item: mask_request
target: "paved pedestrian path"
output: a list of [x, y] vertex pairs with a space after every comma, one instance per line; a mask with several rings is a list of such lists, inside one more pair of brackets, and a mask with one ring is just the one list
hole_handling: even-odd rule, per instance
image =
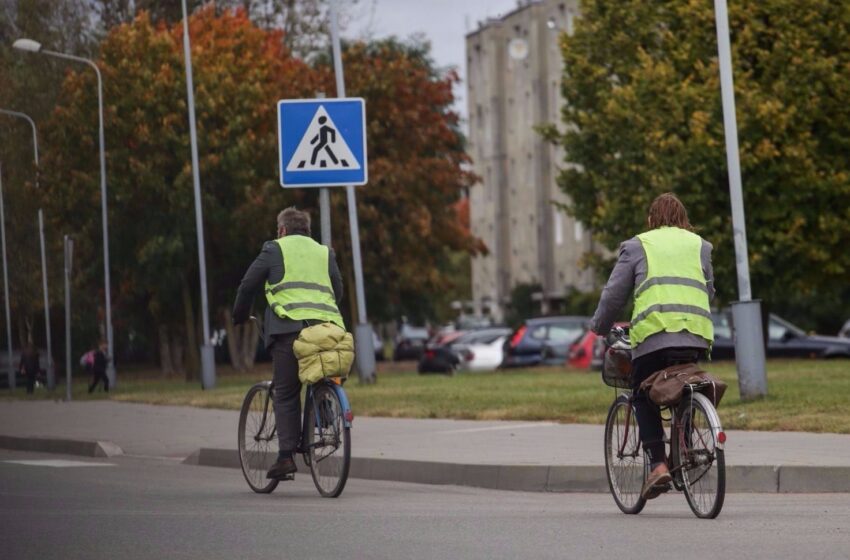
[[[352, 477], [425, 483], [467, 485], [511, 490], [607, 492], [607, 484], [604, 469], [603, 426], [560, 424], [549, 422], [521, 422], [378, 418], [360, 417], [354, 419]], [[75, 449], [95, 449], [95, 456], [111, 456], [113, 447], [104, 442], [92, 447], [91, 441], [112, 442], [126, 455], [166, 457], [192, 464], [239, 468], [236, 441], [238, 412], [233, 411], [98, 401], [64, 403], [57, 401], [13, 401], [0, 404], [0, 447], [64, 453], [89, 454]], [[729, 492], [850, 492], [850, 435], [777, 432], [727, 431], [726, 456]]]

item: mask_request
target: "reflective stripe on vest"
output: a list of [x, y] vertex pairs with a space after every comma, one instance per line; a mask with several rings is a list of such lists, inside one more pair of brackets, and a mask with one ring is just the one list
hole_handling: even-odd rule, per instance
[[679, 228], [663, 227], [638, 235], [646, 256], [647, 266], [647, 277], [635, 291], [635, 303], [631, 321], [630, 337], [633, 346], [637, 346], [649, 337], [660, 332], [677, 332], [686, 331], [703, 338], [710, 344], [713, 340], [713, 332], [707, 287], [701, 260], [702, 239], [697, 235]]
[[267, 282], [265, 287], [266, 299], [273, 311], [278, 317], [295, 320], [314, 320], [332, 322], [343, 328], [344, 324], [337, 306], [328, 270], [329, 262], [329, 249], [308, 237], [299, 235], [290, 235], [276, 240], [281, 251], [284, 265], [284, 278], [277, 285], [271, 285]]

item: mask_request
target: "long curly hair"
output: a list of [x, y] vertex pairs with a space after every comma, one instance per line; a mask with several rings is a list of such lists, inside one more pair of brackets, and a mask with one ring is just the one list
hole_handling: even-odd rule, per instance
[[647, 221], [649, 229], [655, 229], [661, 227], [675, 227], [691, 231], [695, 230], [689, 221], [686, 208], [676, 195], [671, 192], [667, 192], [657, 196], [650, 206]]

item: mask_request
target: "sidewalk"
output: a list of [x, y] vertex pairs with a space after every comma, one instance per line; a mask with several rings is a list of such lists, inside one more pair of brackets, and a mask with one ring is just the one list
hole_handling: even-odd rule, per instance
[[[516, 490], [569, 491], [607, 491], [603, 453], [603, 426], [594, 425], [569, 425], [541, 422], [518, 422], [402, 419], [355, 417], [352, 441], [352, 477], [431, 483], [456, 484]], [[0, 436], [112, 442], [129, 455], [169, 457], [196, 464], [237, 467], [236, 434], [238, 412], [184, 407], [172, 407], [100, 401], [79, 402], [13, 401], [0, 405]], [[850, 435], [777, 432], [727, 431], [726, 456], [729, 491], [784, 492], [850, 492]]]

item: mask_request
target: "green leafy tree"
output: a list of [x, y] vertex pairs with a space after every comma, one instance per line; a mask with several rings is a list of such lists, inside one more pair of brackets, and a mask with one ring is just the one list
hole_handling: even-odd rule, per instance
[[[564, 109], [562, 131], [549, 128], [548, 135], [566, 149], [566, 160], [558, 183], [571, 200], [566, 210], [590, 227], [609, 249], [644, 229], [645, 211], [653, 198], [662, 191], [674, 191], [683, 200], [698, 231], [714, 244], [718, 294], [723, 302], [737, 297], [713, 6], [710, 2], [683, 0], [609, 2], [586, 0], [573, 36], [562, 36]], [[750, 261], [755, 294], [771, 301], [778, 310], [788, 296], [834, 300], [846, 292], [850, 266], [850, 159], [850, 3], [825, 0], [773, 0], [766, 2], [737, 2], [730, 4], [730, 25]]]
[[[38, 39], [59, 50], [87, 54], [92, 46], [92, 30], [83, 10], [83, 0], [7, 0], [0, 4], [0, 108], [23, 112], [33, 119], [37, 128], [42, 156], [47, 148], [43, 134], [47, 119], [60, 91], [65, 64], [47, 57], [26, 55], [11, 48], [12, 42], [22, 37]], [[3, 179], [9, 273], [10, 300], [15, 342], [20, 346], [30, 341], [45, 349], [44, 308], [37, 215], [41, 200], [37, 192], [31, 128], [25, 120], [0, 114], [0, 160], [3, 164]], [[62, 232], [51, 228], [49, 222], [45, 232], [49, 247], [47, 255], [51, 302], [61, 304], [61, 246], [57, 257], [52, 243], [61, 243]], [[64, 340], [56, 307], [53, 317], [54, 358], [62, 355]], [[90, 338], [96, 337], [87, 329], [74, 329]], [[0, 328], [5, 341], [5, 321], [0, 321]]]

